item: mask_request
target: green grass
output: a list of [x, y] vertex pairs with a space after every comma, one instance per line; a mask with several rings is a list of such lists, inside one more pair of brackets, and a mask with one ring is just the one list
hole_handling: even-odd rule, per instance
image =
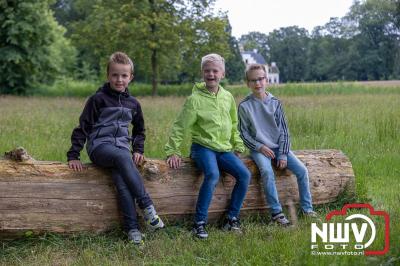
[[[205, 241], [194, 241], [188, 232], [189, 224], [176, 225], [157, 233], [147, 233], [146, 247], [139, 249], [127, 243], [121, 231], [117, 230], [106, 234], [97, 235], [83, 234], [68, 236], [52, 234], [6, 242], [0, 247], [0, 265], [161, 265], [320, 265], [400, 265], [400, 228], [398, 221], [400, 214], [400, 107], [400, 87], [370, 88], [349, 87], [348, 91], [342, 88], [343, 84], [321, 85], [325, 89], [319, 89], [317, 85], [298, 86], [291, 84], [286, 87], [275, 88], [273, 93], [283, 101], [291, 135], [293, 150], [334, 148], [342, 150], [351, 160], [356, 177], [357, 202], [369, 202], [377, 209], [388, 211], [391, 217], [391, 250], [384, 256], [363, 257], [355, 256], [310, 256], [310, 223], [302, 219], [296, 228], [287, 230], [268, 225], [265, 217], [246, 217], [243, 222], [244, 234], [239, 236], [221, 232], [216, 226], [211, 226], [209, 239]], [[35, 159], [66, 161], [65, 154], [70, 144], [70, 136], [85, 102], [84, 98], [12, 97], [0, 97], [0, 151], [4, 152], [18, 146], [24, 146]], [[164, 158], [162, 150], [172, 123], [184, 101], [184, 97], [139, 97], [144, 112], [147, 132], [146, 147], [146, 157]], [[341, 205], [332, 204], [319, 207], [322, 216]], [[189, 142], [188, 138], [183, 145], [184, 154], [188, 156]], [[246, 93], [244, 88], [239, 88], [242, 94]], [[85, 154], [84, 161], [89, 162]], [[238, 101], [244, 96], [237, 96]], [[313, 92], [309, 86], [314, 86]]]
[[[369, 83], [359, 82], [328, 82], [324, 83], [288, 83], [271, 86], [271, 91], [274, 95], [287, 96], [322, 95], [337, 95], [364, 94], [399, 94], [400, 82], [373, 82]], [[55, 97], [86, 97], [90, 95], [98, 89], [102, 82], [94, 82], [74, 80], [67, 78], [57, 80], [53, 85], [42, 85], [34, 91], [32, 91], [32, 95], [38, 96]], [[158, 85], [158, 96], [187, 96], [191, 94], [193, 85], [188, 83], [177, 85]], [[130, 91], [133, 95], [140, 96], [152, 96], [152, 88], [150, 84], [133, 83], [130, 87]], [[223, 82], [221, 84], [235, 96], [242, 96], [248, 94], [249, 92], [244, 83], [239, 85], [230, 85]]]

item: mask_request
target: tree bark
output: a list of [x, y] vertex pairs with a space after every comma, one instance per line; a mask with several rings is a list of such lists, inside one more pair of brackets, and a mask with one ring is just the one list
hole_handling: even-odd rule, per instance
[[[69, 233], [83, 231], [101, 232], [120, 224], [121, 218], [118, 210], [115, 192], [109, 171], [98, 168], [91, 164], [85, 165], [85, 170], [81, 172], [75, 172], [69, 169], [65, 163], [29, 159], [19, 162], [5, 158], [0, 160], [0, 237], [20, 235], [29, 230], [34, 233], [51, 232]], [[183, 161], [182, 167], [176, 170], [168, 168], [164, 160], [147, 159], [144, 164], [139, 167], [142, 174], [145, 186], [152, 199], [159, 214], [168, 223], [181, 219], [185, 216], [191, 217], [194, 213], [198, 193], [203, 177], [191, 160], [187, 159]], [[351, 164], [347, 157], [339, 150], [306, 150], [294, 152], [298, 157], [308, 168], [310, 180], [310, 187], [314, 204], [322, 204], [336, 201], [346, 192], [350, 195], [354, 195], [354, 176]], [[249, 158], [242, 158], [252, 174], [252, 179], [240, 215], [257, 212], [266, 213], [267, 205], [258, 171], [254, 163]], [[233, 177], [223, 174], [215, 190], [209, 212], [211, 220], [222, 217], [228, 207], [231, 193], [235, 182]], [[291, 202], [298, 203], [299, 199], [296, 178], [289, 170], [277, 171], [276, 183], [279, 196], [282, 205], [286, 205]]]

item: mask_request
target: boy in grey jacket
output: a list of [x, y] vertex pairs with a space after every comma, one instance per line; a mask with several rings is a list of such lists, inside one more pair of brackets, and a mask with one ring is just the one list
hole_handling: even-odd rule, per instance
[[246, 71], [246, 76], [247, 86], [251, 89], [252, 94], [246, 97], [239, 105], [238, 111], [239, 121], [238, 125], [241, 137], [244, 143], [250, 150], [251, 157], [255, 162], [259, 169], [263, 182], [266, 199], [271, 211], [273, 221], [280, 225], [285, 226], [289, 225], [290, 223], [282, 211], [282, 207], [279, 201], [275, 181], [275, 177], [271, 162], [272, 159], [276, 159], [278, 169], [283, 169], [287, 168], [293, 172], [296, 176], [299, 189], [300, 199], [300, 204], [303, 214], [307, 216], [315, 217], [318, 215], [313, 211], [312, 200], [309, 185], [308, 171], [304, 164], [291, 152], [289, 132], [281, 102], [270, 93], [266, 91], [267, 79], [265, 65], [251, 64]]

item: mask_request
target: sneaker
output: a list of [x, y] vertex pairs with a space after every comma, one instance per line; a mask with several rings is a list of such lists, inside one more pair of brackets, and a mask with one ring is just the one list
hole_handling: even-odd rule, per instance
[[240, 220], [238, 218], [234, 217], [232, 218], [227, 218], [224, 225], [222, 229], [225, 231], [231, 231], [240, 233], [241, 231], [240, 224]]
[[165, 225], [164, 224], [160, 217], [157, 215], [155, 209], [153, 205], [150, 205], [143, 210], [144, 215], [144, 219], [147, 225], [150, 229], [150, 230], [154, 231], [158, 229], [164, 228]]
[[206, 239], [208, 236], [208, 234], [206, 230], [205, 229], [206, 223], [203, 221], [195, 223], [195, 224], [192, 230], [193, 234], [197, 237], [201, 239]]
[[128, 233], [128, 240], [135, 244], [136, 245], [142, 245], [144, 242], [142, 238], [143, 238], [142, 234], [141, 233], [138, 229], [131, 229]]
[[280, 213], [273, 215], [272, 216], [272, 221], [281, 226], [284, 226], [285, 227], [290, 225], [290, 221], [286, 218], [285, 214], [281, 212], [282, 213]]
[[151, 220], [149, 219], [147, 220], [145, 219], [147, 226], [151, 229], [149, 230], [155, 231], [155, 230], [164, 228], [165, 226], [163, 222], [160, 217], [157, 214], [153, 216]]
[[309, 211], [307, 212], [303, 211], [302, 214], [304, 217], [311, 218], [319, 218], [318, 214], [314, 211]]

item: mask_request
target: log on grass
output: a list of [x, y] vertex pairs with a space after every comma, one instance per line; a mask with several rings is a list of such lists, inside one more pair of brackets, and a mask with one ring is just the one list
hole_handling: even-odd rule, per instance
[[[50, 161], [36, 161], [28, 156], [9, 159], [9, 155], [0, 160], [0, 236], [14, 236], [23, 234], [27, 232], [32, 233], [54, 232], [69, 233], [86, 231], [101, 232], [112, 228], [121, 223], [121, 216], [118, 210], [115, 191], [109, 171], [98, 168], [91, 164], [85, 165], [85, 171], [75, 172], [69, 169], [65, 163]], [[146, 159], [145, 163], [140, 168], [146, 189], [153, 200], [159, 214], [168, 222], [172, 222], [194, 214], [197, 197], [203, 178], [201, 172], [197, 170], [194, 163], [188, 159], [184, 160], [181, 168], [175, 170], [169, 168], [164, 160]], [[322, 204], [336, 201], [346, 190], [349, 195], [354, 194], [354, 176], [351, 163], [345, 155], [339, 150], [305, 150], [294, 152], [298, 157], [308, 168], [310, 180], [310, 187], [314, 204]], [[268, 208], [265, 199], [259, 173], [254, 163], [248, 158], [242, 158], [252, 174], [252, 179], [240, 214], [263, 212]], [[226, 210], [229, 204], [231, 192], [235, 183], [234, 178], [226, 174], [222, 174], [220, 181], [216, 187], [209, 211], [211, 219], [221, 217]], [[296, 178], [289, 170], [277, 171], [276, 184], [281, 203], [285, 206], [291, 202], [298, 203], [299, 199]]]

